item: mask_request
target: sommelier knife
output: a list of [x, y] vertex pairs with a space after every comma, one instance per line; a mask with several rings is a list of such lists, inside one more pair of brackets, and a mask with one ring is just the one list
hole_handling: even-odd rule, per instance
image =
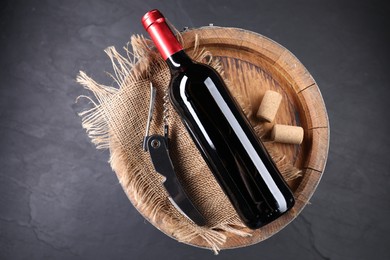
[[168, 131], [168, 126], [164, 125], [164, 136], [155, 134], [149, 136], [149, 128], [153, 113], [154, 103], [156, 92], [151, 82], [150, 86], [151, 88], [151, 95], [148, 120], [143, 145], [144, 150], [149, 152], [151, 160], [156, 171], [160, 174], [165, 177], [163, 185], [169, 195], [168, 199], [176, 209], [186, 217], [201, 227], [207, 223], [204, 218], [194, 205], [184, 190], [176, 175], [172, 161], [170, 157], [168, 146], [169, 146]]

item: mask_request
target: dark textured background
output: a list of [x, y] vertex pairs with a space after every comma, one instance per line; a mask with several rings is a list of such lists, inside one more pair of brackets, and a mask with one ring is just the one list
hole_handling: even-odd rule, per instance
[[[235, 1], [93, 1], [70, 0], [66, 1], [0, 1], [0, 259], [373, 259], [390, 259], [389, 225], [390, 211], [389, 171], [390, 167], [389, 88], [389, 35], [388, 5], [378, 1]], [[321, 182], [309, 205], [298, 218], [282, 231], [266, 241], [247, 248], [223, 251], [217, 258], [209, 251], [181, 244], [163, 234], [143, 219], [128, 201], [108, 163], [108, 152], [97, 151], [88, 139], [76, 114], [75, 97], [86, 92], [74, 82], [77, 72], [83, 70], [103, 83], [112, 84], [103, 71], [111, 71], [110, 63], [102, 50], [111, 45], [121, 48], [133, 33], [144, 33], [140, 23], [141, 16], [151, 8], [159, 8], [179, 29], [185, 26], [196, 27], [210, 24], [238, 27], [258, 32], [282, 44], [296, 55], [314, 76], [322, 92], [329, 114], [331, 129], [331, 145], [327, 167]]]

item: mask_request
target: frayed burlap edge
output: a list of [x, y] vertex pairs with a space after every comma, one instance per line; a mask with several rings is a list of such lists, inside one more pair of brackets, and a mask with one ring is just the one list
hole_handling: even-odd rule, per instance
[[[217, 254], [221, 246], [225, 243], [227, 238], [225, 232], [231, 233], [243, 237], [251, 235], [236, 216], [223, 223], [209, 227], [199, 227], [172, 214], [167, 208], [167, 201], [155, 195], [153, 187], [144, 176], [145, 169], [134, 161], [129, 159], [126, 149], [127, 145], [117, 138], [110, 124], [105, 112], [112, 96], [116, 94], [121, 89], [140, 80], [143, 80], [166, 64], [151, 47], [150, 41], [140, 36], [132, 36], [131, 41], [131, 52], [128, 45], [125, 49], [127, 57], [121, 56], [112, 46], [105, 50], [112, 62], [114, 75], [109, 74], [117, 84], [119, 89], [99, 84], [82, 72], [80, 72], [76, 81], [92, 92], [95, 97], [96, 101], [87, 96], [81, 96], [91, 101], [93, 107], [80, 113], [82, 120], [82, 126], [98, 149], [110, 149], [110, 165], [117, 174], [120, 183], [134, 205], [141, 213], [148, 211], [149, 220], [153, 223], [159, 223], [164, 222], [164, 226], [171, 226], [172, 234], [168, 234], [181, 242], [189, 243], [194, 239], [201, 238]], [[300, 171], [287, 162], [284, 157], [272, 149], [272, 144], [266, 143], [267, 149], [287, 181], [300, 176]], [[196, 60], [205, 60], [220, 73], [224, 74], [217, 60], [213, 59], [210, 53], [203, 50], [198, 50], [199, 43], [196, 37], [192, 58]], [[232, 93], [237, 99], [245, 112], [251, 109], [245, 109], [245, 100], [240, 99], [239, 93]], [[262, 130], [260, 126], [256, 130], [259, 136], [263, 136]], [[154, 59], [153, 66], [150, 66], [150, 59]]]

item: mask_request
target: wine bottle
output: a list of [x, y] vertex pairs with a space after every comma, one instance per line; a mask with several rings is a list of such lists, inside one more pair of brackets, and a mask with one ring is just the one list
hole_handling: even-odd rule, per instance
[[163, 15], [157, 10], [153, 10], [143, 15], [142, 24], [151, 37], [161, 55], [168, 65], [171, 72], [171, 79], [169, 92], [170, 100], [211, 171], [227, 196], [241, 219], [249, 228], [256, 229], [269, 223], [288, 211], [294, 204], [294, 197], [261, 141], [256, 136], [252, 127], [240, 108], [231, 95], [220, 75], [210, 66], [192, 61], [186, 53], [167, 24]]

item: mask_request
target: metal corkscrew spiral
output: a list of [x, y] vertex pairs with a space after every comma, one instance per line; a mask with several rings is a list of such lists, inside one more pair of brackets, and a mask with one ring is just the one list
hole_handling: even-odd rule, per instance
[[168, 136], [168, 128], [169, 110], [169, 91], [167, 88], [164, 92], [163, 101], [163, 118], [164, 130], [164, 134], [167, 138]]

